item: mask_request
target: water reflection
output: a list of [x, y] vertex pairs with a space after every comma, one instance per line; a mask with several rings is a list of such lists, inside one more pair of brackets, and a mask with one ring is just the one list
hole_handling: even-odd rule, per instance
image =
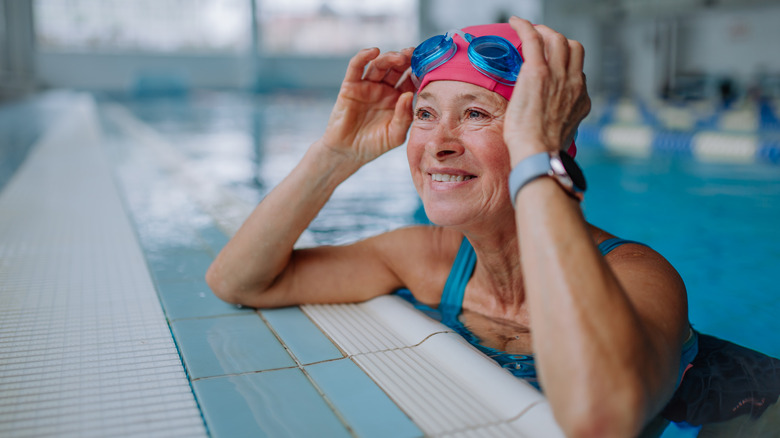
[[[122, 102], [137, 118], [161, 133], [188, 160], [184, 164], [188, 170], [208, 180], [211, 185], [227, 188], [250, 205], [256, 204], [294, 168], [311, 144], [319, 138], [325, 129], [334, 97], [320, 94], [274, 95], [248, 95], [225, 93], [201, 93], [178, 99], [145, 99]], [[339, 187], [309, 228], [314, 244], [340, 244], [350, 242], [385, 231], [414, 223], [414, 213], [419, 205], [406, 162], [405, 149], [403, 145], [365, 166]]]

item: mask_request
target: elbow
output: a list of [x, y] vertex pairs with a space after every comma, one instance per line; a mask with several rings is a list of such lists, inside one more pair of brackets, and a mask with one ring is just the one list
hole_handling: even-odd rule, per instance
[[211, 264], [206, 273], [205, 280], [212, 292], [219, 298], [227, 303], [236, 305], [243, 304], [240, 299], [238, 292], [236, 288], [232, 288], [221, 273], [219, 268], [216, 262]]
[[644, 425], [644, 410], [641, 393], [632, 391], [621, 391], [623, 394], [601, 394], [603, 397], [590, 397], [585, 403], [576, 403], [574, 398], [570, 400], [570, 407], [560, 414], [559, 423], [566, 436], [573, 438], [607, 438], [611, 437], [620, 438], [631, 437], [639, 435]]
[[234, 275], [226, 275], [222, 270], [219, 264], [215, 260], [208, 269], [205, 276], [205, 281], [215, 296], [227, 303], [234, 305], [238, 305], [256, 308], [262, 308], [279, 307], [285, 304], [279, 304], [274, 299], [277, 295], [270, 293], [270, 287], [251, 286], [236, 280]]
[[638, 435], [633, 429], [622, 425], [623, 419], [615, 419], [608, 416], [572, 419], [561, 425], [565, 435], [570, 438], [624, 438]]

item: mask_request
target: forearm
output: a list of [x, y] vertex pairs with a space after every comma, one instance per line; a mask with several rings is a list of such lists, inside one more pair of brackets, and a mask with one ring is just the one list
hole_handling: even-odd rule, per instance
[[521, 190], [517, 198], [516, 217], [526, 292], [530, 308], [534, 346], [542, 384], [556, 413], [576, 429], [580, 427], [594, 427], [599, 435], [606, 436], [609, 432], [597, 429], [604, 425], [628, 436], [634, 435], [644, 422], [658, 391], [669, 378], [669, 365], [653, 343], [629, 298], [595, 246], [578, 204], [563, 191], [552, 178], [540, 178]]
[[328, 200], [337, 186], [361, 166], [348, 157], [331, 151], [317, 141], [307, 152], [290, 174], [265, 197], [219, 254], [208, 271], [207, 280], [213, 291], [222, 299], [233, 303], [250, 304], [264, 291], [272, 285], [288, 265], [295, 243]]

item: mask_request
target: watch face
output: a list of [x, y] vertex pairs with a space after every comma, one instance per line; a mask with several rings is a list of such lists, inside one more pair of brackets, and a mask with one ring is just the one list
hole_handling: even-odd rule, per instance
[[571, 179], [577, 191], [586, 191], [587, 185], [583, 172], [574, 159], [565, 151], [561, 151], [560, 155], [561, 163], [565, 169], [565, 171]]

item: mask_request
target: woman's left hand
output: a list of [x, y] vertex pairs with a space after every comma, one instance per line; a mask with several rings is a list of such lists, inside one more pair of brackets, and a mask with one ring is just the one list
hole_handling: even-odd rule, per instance
[[527, 156], [540, 152], [552, 152], [568, 148], [579, 124], [591, 109], [583, 71], [584, 49], [579, 42], [572, 40], [543, 25], [534, 26], [528, 20], [512, 17], [510, 23], [522, 42], [523, 63], [508, 107], [504, 128], [504, 139], [509, 149], [512, 167]]

